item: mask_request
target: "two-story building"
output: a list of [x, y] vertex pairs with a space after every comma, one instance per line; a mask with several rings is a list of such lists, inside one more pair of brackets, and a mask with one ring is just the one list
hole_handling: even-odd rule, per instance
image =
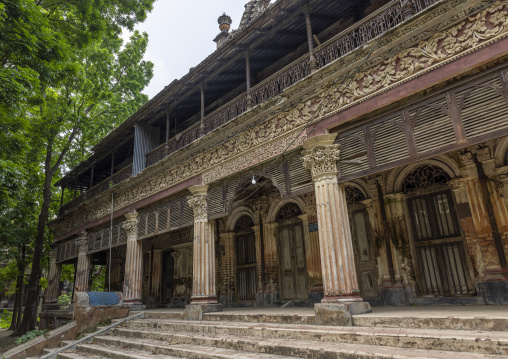
[[290, 301], [300, 305], [355, 306], [354, 311], [368, 310], [371, 305], [444, 304], [508, 304], [508, 4], [508, 0], [276, 0], [252, 0], [248, 4], [237, 30], [231, 30], [231, 17], [220, 16], [216, 50], [180, 80], [175, 80], [93, 148], [93, 155], [68, 173], [58, 184], [75, 198], [62, 206], [58, 218], [51, 223], [55, 239], [46, 304], [56, 302], [61, 264], [76, 265], [76, 291], [87, 291], [91, 265], [100, 264], [111, 268], [109, 289], [122, 292], [131, 305], [185, 307], [219, 311], [222, 306], [278, 306]]

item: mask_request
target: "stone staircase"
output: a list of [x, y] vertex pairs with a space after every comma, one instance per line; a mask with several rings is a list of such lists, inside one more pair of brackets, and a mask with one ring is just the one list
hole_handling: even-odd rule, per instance
[[105, 358], [124, 359], [173, 358], [240, 359], [261, 358], [265, 359], [306, 358], [326, 359], [331, 358], [441, 358], [445, 359], [464, 358], [508, 358], [508, 319], [483, 318], [479, 317], [428, 318], [394, 317], [367, 315], [354, 317], [354, 327], [327, 327], [314, 325], [312, 314], [301, 315], [213, 313], [204, 315], [204, 321], [185, 321], [181, 313], [158, 311], [149, 311], [143, 320], [131, 320], [108, 335], [96, 337], [93, 343], [78, 345], [75, 351], [57, 354], [59, 359], [100, 359]]

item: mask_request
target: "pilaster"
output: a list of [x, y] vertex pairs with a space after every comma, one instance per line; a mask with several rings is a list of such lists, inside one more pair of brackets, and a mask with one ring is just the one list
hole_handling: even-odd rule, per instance
[[352, 239], [348, 215], [346, 198], [344, 185], [338, 183], [337, 173], [338, 173], [337, 163], [340, 154], [339, 145], [333, 143], [337, 135], [320, 135], [304, 142], [304, 150], [303, 155], [304, 167], [310, 169], [314, 183], [316, 196], [317, 217], [318, 221], [324, 292], [324, 298], [320, 304], [315, 304], [317, 324], [333, 325], [352, 325], [352, 314], [370, 312], [370, 305], [362, 300], [360, 296], [354, 258]]
[[455, 193], [463, 191], [462, 186], [464, 186], [468, 201], [472, 227], [469, 231], [468, 245], [473, 253], [472, 257], [474, 258], [478, 275], [476, 279], [477, 290], [485, 299], [488, 304], [508, 304], [508, 275], [506, 265], [506, 255], [507, 249], [506, 243], [508, 235], [508, 212], [505, 204], [501, 198], [502, 194], [496, 179], [495, 161], [491, 158], [491, 149], [487, 146], [475, 148], [470, 148], [465, 152], [459, 154], [459, 159], [462, 166], [461, 171], [464, 179], [463, 184], [458, 185], [455, 182]]

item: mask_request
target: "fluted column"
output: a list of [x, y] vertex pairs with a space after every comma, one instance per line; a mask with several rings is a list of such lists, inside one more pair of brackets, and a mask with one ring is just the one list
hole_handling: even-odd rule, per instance
[[208, 220], [207, 193], [209, 186], [205, 185], [199, 185], [188, 188], [193, 195], [188, 199], [188, 203], [194, 212], [194, 229], [193, 252], [193, 282], [191, 302], [185, 309], [185, 317], [189, 320], [203, 320], [203, 313], [222, 311], [224, 306], [218, 303], [216, 291], [215, 245], [215, 222]]
[[45, 294], [45, 304], [57, 303], [60, 292], [61, 263], [57, 263], [57, 250], [55, 247], [50, 253], [50, 266], [48, 276], [48, 285]]
[[77, 238], [76, 243], [78, 250], [78, 260], [76, 274], [74, 292], [87, 292], [89, 289], [89, 282], [91, 265], [90, 258], [87, 254], [88, 247], [87, 234], [86, 232], [81, 232]]
[[141, 305], [142, 295], [143, 262], [142, 242], [138, 240], [138, 212], [125, 214], [126, 220], [122, 225], [127, 234], [127, 244], [125, 266], [124, 284], [123, 291], [125, 302], [131, 305]]
[[194, 186], [189, 189], [193, 195], [187, 200], [194, 213], [194, 237], [193, 260], [193, 282], [192, 303], [217, 303], [215, 283], [215, 237], [214, 239], [215, 226], [213, 221], [208, 221], [207, 194], [208, 186]]
[[[339, 145], [333, 143], [337, 135], [319, 135], [304, 142], [304, 149], [303, 156], [304, 166], [311, 171], [316, 193], [316, 202], [323, 281], [324, 293], [323, 305], [315, 307], [318, 324], [334, 324], [351, 325], [351, 314], [370, 311], [369, 303], [359, 303], [363, 305], [349, 305], [355, 302], [362, 302], [356, 272], [352, 240], [348, 215], [346, 198], [344, 185], [338, 183], [337, 173], [338, 173], [337, 163], [340, 154]], [[337, 318], [326, 313], [338, 310], [343, 311], [348, 317], [346, 321], [337, 321]]]

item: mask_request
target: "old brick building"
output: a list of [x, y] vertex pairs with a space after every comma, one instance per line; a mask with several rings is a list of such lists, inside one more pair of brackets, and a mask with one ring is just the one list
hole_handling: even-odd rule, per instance
[[132, 305], [184, 307], [191, 304], [205, 310], [220, 310], [222, 306], [279, 306], [289, 301], [304, 305], [339, 306], [352, 303], [367, 311], [369, 305], [441, 304], [508, 304], [508, 65], [508, 1], [462, 0], [360, 0], [279, 0], [272, 4], [265, 0], [250, 0], [237, 31], [230, 29], [231, 19], [226, 15], [219, 17], [220, 33], [215, 39], [218, 49], [181, 79], [173, 82], [94, 148], [94, 155], [67, 174], [57, 185], [75, 194], [75, 199], [62, 205], [59, 217], [51, 223], [56, 236], [46, 303], [56, 302], [61, 263], [76, 264], [76, 290], [87, 291], [91, 264], [111, 265], [111, 290], [121, 291]]

